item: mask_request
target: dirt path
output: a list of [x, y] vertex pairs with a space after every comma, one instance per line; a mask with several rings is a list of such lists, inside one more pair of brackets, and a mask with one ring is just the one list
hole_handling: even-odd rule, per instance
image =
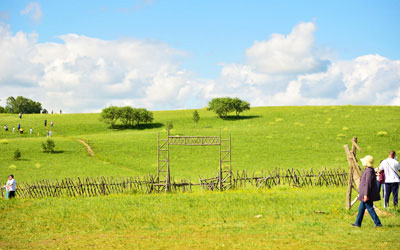
[[94, 156], [95, 155], [92, 149], [91, 148], [85, 141], [81, 139], [77, 139], [77, 141], [78, 141], [84, 145], [85, 145], [85, 148], [86, 146], [88, 152], [90, 156]]

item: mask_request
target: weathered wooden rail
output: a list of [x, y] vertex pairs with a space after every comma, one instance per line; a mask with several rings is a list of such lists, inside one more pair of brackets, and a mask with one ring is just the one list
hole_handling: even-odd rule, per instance
[[[102, 177], [92, 178], [88, 177], [84, 178], [66, 178], [62, 180], [43, 180], [31, 182], [17, 182], [16, 192], [16, 196], [20, 198], [66, 197], [82, 196], [87, 197], [125, 193], [149, 193], [165, 191], [165, 183], [158, 183], [156, 176], [150, 175], [140, 177]], [[268, 171], [262, 171], [260, 175], [254, 173], [250, 174], [246, 171], [237, 171], [236, 174], [231, 174], [233, 188], [238, 189], [243, 188], [248, 186], [260, 188], [268, 188], [279, 185], [286, 185], [298, 187], [315, 186], [343, 186], [347, 185], [348, 173], [340, 169], [323, 169], [317, 172], [313, 170], [284, 169], [275, 169]], [[199, 177], [199, 183], [194, 183], [189, 180], [181, 180], [177, 181], [171, 177], [170, 191], [181, 192], [191, 192], [193, 187], [199, 186], [203, 189], [210, 190], [218, 190], [219, 185], [219, 181], [218, 177], [203, 179]], [[1, 195], [4, 197], [5, 190], [1, 188]]]

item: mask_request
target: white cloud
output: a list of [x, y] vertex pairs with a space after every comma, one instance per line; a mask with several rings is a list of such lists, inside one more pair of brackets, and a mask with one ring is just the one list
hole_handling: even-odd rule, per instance
[[245, 60], [243, 64], [224, 63], [220, 75], [217, 79], [198, 79], [194, 73], [181, 68], [180, 64], [187, 54], [160, 42], [132, 39], [108, 41], [74, 34], [60, 35], [61, 43], [39, 43], [35, 33], [27, 34], [23, 32], [11, 33], [8, 25], [0, 25], [0, 50], [3, 54], [0, 58], [0, 99], [4, 100], [9, 96], [22, 95], [41, 102], [46, 109], [62, 109], [67, 112], [89, 112], [98, 111], [109, 105], [129, 105], [154, 109], [196, 108], [204, 106], [213, 97], [225, 96], [238, 97], [249, 101], [253, 106], [274, 105], [316, 105], [363, 104], [400, 105], [400, 61], [386, 58], [379, 55], [364, 55], [348, 61], [333, 59], [330, 53], [326, 54], [321, 53], [324, 49], [316, 48], [314, 41], [315, 23], [299, 23], [289, 35], [274, 34], [267, 40], [255, 43], [244, 52]]
[[38, 23], [41, 21], [42, 17], [42, 11], [39, 3], [35, 2], [30, 2], [24, 9], [20, 11], [20, 14], [23, 15], [29, 15], [32, 20], [36, 23]]
[[298, 73], [317, 72], [326, 69], [327, 63], [329, 62], [322, 60], [315, 55], [314, 46], [314, 37], [313, 33], [316, 28], [314, 23], [301, 23], [296, 25], [290, 34], [286, 36], [279, 34], [275, 34], [271, 35], [270, 39], [265, 41], [256, 41], [251, 47], [246, 50], [245, 55], [246, 64], [250, 65], [254, 70], [270, 74], [289, 74]]
[[259, 42], [257, 41], [244, 52], [245, 64], [225, 64], [222, 70], [221, 75], [215, 82], [211, 83], [204, 93], [206, 97], [210, 98], [223, 95], [236, 96], [247, 99], [254, 105], [324, 105], [347, 104], [378, 104], [393, 105], [398, 103], [396, 90], [400, 88], [400, 61], [386, 58], [379, 55], [367, 55], [358, 57], [354, 60], [344, 61], [331, 59], [330, 51], [326, 55], [320, 52], [325, 50], [314, 46], [314, 33], [316, 28], [314, 23], [300, 23], [294, 27], [291, 33], [286, 36], [278, 34], [272, 35], [269, 40]]
[[49, 109], [57, 109], [61, 106], [65, 111], [74, 112], [84, 112], [98, 110], [109, 104], [120, 105], [139, 105], [157, 109], [168, 108], [186, 108], [187, 99], [192, 98], [196, 93], [194, 86], [195, 82], [189, 79], [191, 74], [179, 68], [179, 64], [185, 53], [158, 42], [132, 39], [109, 41], [72, 34], [60, 36], [63, 43], [38, 43], [35, 35], [28, 35], [22, 32], [12, 35], [8, 26], [0, 26], [0, 50], [7, 52], [0, 59], [0, 98], [4, 100], [11, 95], [18, 95], [33, 96], [35, 100], [42, 102], [43, 106]]

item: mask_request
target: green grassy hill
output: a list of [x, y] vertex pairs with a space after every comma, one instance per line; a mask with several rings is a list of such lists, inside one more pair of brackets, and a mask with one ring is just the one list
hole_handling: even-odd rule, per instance
[[[8, 174], [14, 173], [18, 181], [83, 176], [123, 176], [155, 174], [157, 166], [157, 132], [162, 137], [166, 136], [164, 124], [168, 121], [173, 121], [174, 128], [170, 133], [181, 135], [219, 135], [220, 129], [223, 137], [232, 136], [232, 162], [233, 170], [261, 171], [262, 169], [285, 168], [348, 168], [342, 144], [349, 143], [353, 136], [358, 136], [363, 151], [361, 155], [372, 154], [378, 161], [385, 158], [390, 149], [400, 150], [400, 107], [374, 106], [324, 106], [322, 107], [256, 107], [247, 112], [239, 119], [222, 120], [210, 111], [198, 110], [201, 118], [197, 126], [192, 120], [192, 110], [164, 111], [154, 112], [154, 126], [146, 129], [138, 129], [112, 130], [98, 119], [100, 114], [81, 114], [25, 115], [19, 120], [18, 115], [0, 114], [0, 126], [8, 125], [10, 131], [0, 130], [0, 175], [5, 179]], [[172, 146], [170, 151], [171, 157], [171, 170], [173, 176], [197, 179], [199, 175], [203, 177], [215, 176], [218, 168], [218, 147], [194, 147]], [[51, 128], [49, 123], [54, 120], [53, 137], [56, 144], [56, 154], [41, 153], [41, 145], [46, 139], [45, 119], [47, 119], [47, 129]], [[95, 152], [95, 157], [90, 157], [82, 144], [75, 139], [85, 139]], [[12, 133], [12, 128], [17, 126], [19, 122], [24, 129], [24, 134]], [[22, 152], [22, 159], [18, 161], [13, 160], [13, 153], [17, 148]], [[32, 126], [34, 135], [28, 134]]]
[[[397, 249], [400, 224], [398, 208], [383, 209], [383, 201], [373, 203], [389, 215], [379, 215], [384, 227], [376, 229], [368, 215], [364, 216], [363, 228], [350, 228], [356, 217], [356, 207], [349, 211], [345, 210], [346, 187], [319, 187], [297, 188], [282, 185], [267, 189], [252, 188], [222, 192], [198, 191], [191, 193], [170, 193], [119, 195], [92, 197], [77, 197], [0, 200], [0, 249], [164, 249], [168, 247], [176, 249], [262, 249], [266, 248], [289, 249], [313, 249], [328, 248], [357, 249], [361, 246], [353, 241], [368, 242], [362, 246], [367, 249]], [[196, 126], [191, 119], [193, 110], [154, 112], [155, 124], [152, 128], [137, 130], [111, 130], [98, 120], [99, 114], [25, 115], [21, 121], [17, 115], [0, 115], [0, 122], [8, 125], [11, 129], [20, 122], [25, 130], [24, 134], [14, 134], [0, 130], [0, 176], [4, 182], [10, 173], [14, 173], [18, 181], [84, 176], [120, 176], [156, 174], [157, 156], [157, 132], [166, 137], [166, 132], [162, 125], [171, 120], [174, 125], [173, 134], [186, 135], [218, 135], [221, 129], [223, 137], [232, 134], [232, 161], [234, 170], [255, 170], [279, 168], [348, 168], [342, 144], [349, 143], [353, 136], [358, 136], [363, 152], [358, 155], [372, 154], [378, 161], [385, 158], [390, 149], [399, 150], [400, 107], [354, 106], [333, 107], [266, 107], [254, 108], [241, 119], [222, 120], [206, 110], [199, 110], [201, 120]], [[218, 164], [218, 147], [192, 147], [174, 146], [171, 150], [171, 169], [174, 176], [179, 177], [216, 176]], [[41, 153], [41, 143], [46, 140], [46, 129], [43, 124], [44, 120], [54, 121], [53, 138], [56, 144], [56, 154]], [[85, 139], [96, 153], [94, 157], [89, 156], [85, 147], [76, 139]], [[18, 161], [13, 160], [13, 153], [19, 147], [23, 158]], [[28, 134], [31, 126], [34, 130], [34, 135]]]

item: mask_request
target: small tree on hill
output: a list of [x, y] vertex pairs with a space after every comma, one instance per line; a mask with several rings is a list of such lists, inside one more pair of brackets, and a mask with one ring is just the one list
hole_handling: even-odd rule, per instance
[[235, 112], [238, 117], [240, 113], [250, 109], [250, 105], [248, 102], [240, 100], [239, 98], [235, 98], [233, 99], [229, 97], [224, 97], [226, 98], [215, 98], [210, 101], [208, 106], [208, 110], [211, 110], [215, 112], [219, 117], [223, 118], [227, 118], [228, 114], [232, 112]]
[[192, 118], [195, 123], [196, 125], [200, 119], [200, 118], [199, 114], [197, 110], [196, 109], [193, 113]]
[[52, 153], [54, 152], [55, 144], [53, 140], [49, 139], [47, 139], [46, 143], [42, 143], [42, 151], [48, 153]]
[[110, 124], [112, 128], [114, 127], [116, 122], [120, 117], [121, 112], [121, 108], [114, 106], [109, 106], [111, 107], [104, 108], [101, 113], [100, 116], [100, 120], [104, 121], [105, 123]]
[[14, 160], [19, 160], [21, 157], [21, 153], [19, 149], [16, 149], [14, 153]]
[[150, 123], [154, 120], [152, 112], [146, 109], [142, 108], [133, 108], [129, 106], [121, 107], [112, 106], [103, 109], [101, 113], [100, 120], [104, 121], [105, 123], [110, 124], [113, 129], [118, 119], [122, 123], [124, 127], [131, 127], [140, 125], [142, 123]]
[[248, 102], [240, 100], [239, 98], [234, 98], [232, 101], [232, 105], [237, 117], [239, 117], [239, 114], [242, 112], [247, 111], [245, 110], [250, 110], [250, 104]]

